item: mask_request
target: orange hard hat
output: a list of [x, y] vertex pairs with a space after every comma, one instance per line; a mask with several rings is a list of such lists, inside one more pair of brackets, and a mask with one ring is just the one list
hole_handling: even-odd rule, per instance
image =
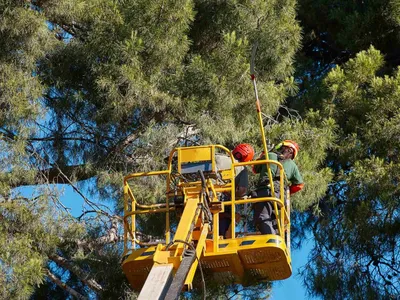
[[233, 157], [242, 162], [244, 162], [251, 161], [253, 158], [255, 153], [253, 147], [249, 144], [244, 143], [237, 145], [232, 152]]
[[297, 156], [300, 149], [299, 145], [294, 141], [290, 140], [284, 140], [284, 141], [277, 145], [276, 148], [277, 150], [284, 146], [291, 148], [293, 151], [293, 158], [294, 160]]

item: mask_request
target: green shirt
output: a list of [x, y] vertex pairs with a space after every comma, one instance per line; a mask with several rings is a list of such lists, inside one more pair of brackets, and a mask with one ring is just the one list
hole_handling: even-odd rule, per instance
[[[291, 184], [302, 184], [303, 180], [298, 168], [295, 162], [291, 159], [286, 159], [288, 160], [279, 161], [282, 165], [287, 179]], [[268, 175], [268, 171], [266, 165], [255, 165], [253, 170], [257, 173], [260, 173], [260, 177], [258, 187], [264, 187], [269, 184]], [[276, 179], [279, 175], [279, 171], [277, 166], [273, 164], [270, 164], [270, 167], [273, 178]], [[269, 160], [278, 161], [278, 156], [275, 152], [268, 153]], [[265, 155], [264, 155], [258, 160], [265, 160]]]

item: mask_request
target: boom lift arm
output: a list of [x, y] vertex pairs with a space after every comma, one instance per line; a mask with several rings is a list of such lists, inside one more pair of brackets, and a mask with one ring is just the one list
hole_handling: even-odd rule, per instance
[[[183, 288], [184, 284], [191, 285], [192, 280], [199, 260], [205, 245], [205, 240], [209, 230], [209, 222], [202, 223], [199, 240], [193, 240], [193, 233], [196, 223], [198, 224], [201, 220], [202, 208], [202, 204], [195, 199], [190, 199], [186, 205], [180, 222], [178, 228], [175, 240], [165, 247], [165, 250], [160, 250], [154, 257], [160, 257], [161, 260], [156, 260], [151, 272], [157, 272], [163, 274], [169, 278], [173, 269], [173, 264], [179, 264], [179, 266], [173, 280], [164, 280], [158, 281], [158, 285], [155, 287], [153, 275], [148, 277], [138, 299], [177, 299]], [[165, 269], [160, 268], [163, 264], [168, 266], [169, 273], [165, 273]], [[155, 293], [160, 294], [159, 298], [156, 297]], [[197, 243], [196, 248], [192, 243]], [[162, 291], [161, 294], [158, 290]], [[151, 293], [152, 297], [149, 297]]]

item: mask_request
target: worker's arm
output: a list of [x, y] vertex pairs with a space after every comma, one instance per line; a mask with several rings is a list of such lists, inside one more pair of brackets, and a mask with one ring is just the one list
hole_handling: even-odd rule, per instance
[[248, 171], [246, 167], [237, 175], [237, 176], [235, 179], [235, 185], [236, 189], [235, 194], [235, 198], [241, 198], [245, 196], [247, 192], [248, 186]]
[[[256, 174], [260, 173], [263, 165], [259, 164], [257, 165], [253, 165], [252, 168], [253, 173]], [[265, 159], [265, 155], [264, 150], [257, 159], [258, 160], [263, 160]]]
[[289, 178], [289, 180], [292, 184], [289, 186], [290, 194], [294, 194], [294, 193], [298, 192], [303, 189], [304, 185], [303, 179], [298, 169], [297, 165], [295, 165], [294, 171], [292, 175], [291, 173], [291, 178]]

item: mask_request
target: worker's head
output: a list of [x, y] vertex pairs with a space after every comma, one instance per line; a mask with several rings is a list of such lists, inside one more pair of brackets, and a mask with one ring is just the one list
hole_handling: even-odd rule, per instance
[[236, 146], [232, 152], [232, 154], [234, 157], [236, 159], [241, 162], [245, 162], [250, 161], [253, 159], [255, 153], [253, 147], [249, 144], [247, 144], [243, 143]]
[[284, 159], [295, 159], [300, 149], [298, 144], [295, 142], [291, 140], [285, 140], [276, 146], [276, 150], [280, 152], [282, 155]]

